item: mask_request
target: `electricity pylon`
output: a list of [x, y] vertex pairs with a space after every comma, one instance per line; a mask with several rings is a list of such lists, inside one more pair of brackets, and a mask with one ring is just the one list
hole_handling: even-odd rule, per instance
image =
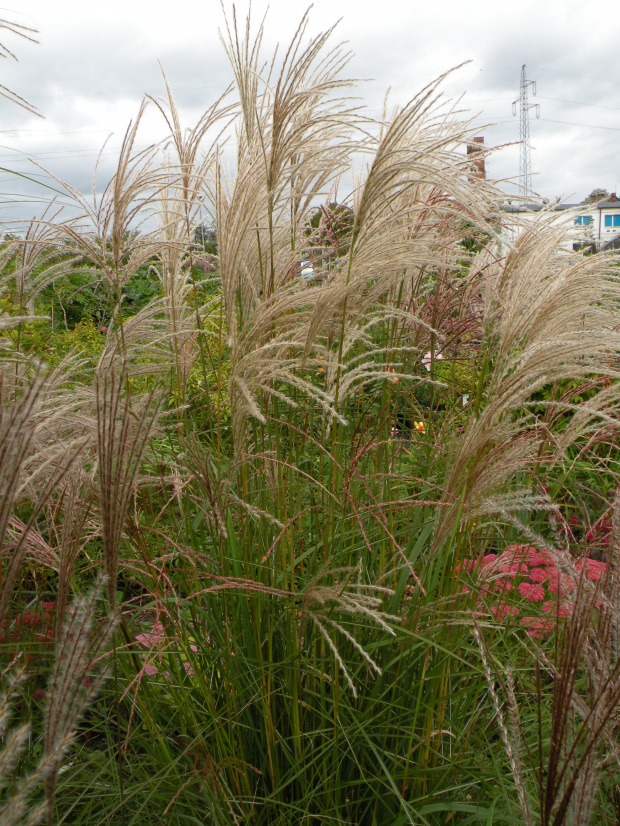
[[519, 173], [520, 179], [519, 190], [524, 195], [530, 195], [532, 190], [531, 170], [529, 112], [533, 107], [536, 111], [536, 118], [540, 116], [540, 104], [530, 104], [528, 100], [528, 87], [532, 86], [532, 95], [536, 96], [536, 81], [527, 81], [526, 72], [526, 65], [524, 64], [521, 69], [520, 90], [519, 98], [513, 102], [513, 116], [516, 116], [517, 103], [519, 104], [520, 116], [520, 156]]

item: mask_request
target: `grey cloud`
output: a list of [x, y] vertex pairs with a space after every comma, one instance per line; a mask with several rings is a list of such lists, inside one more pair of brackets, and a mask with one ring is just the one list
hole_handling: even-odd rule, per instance
[[[617, 85], [618, 63], [615, 47], [620, 24], [610, 4], [598, 4], [598, 24], [584, 17], [583, 3], [525, 0], [519, 5], [500, 6], [495, 2], [404, 5], [396, 0], [383, 0], [380, 9], [368, 0], [316, 0], [308, 33], [315, 33], [344, 15], [333, 42], [348, 38], [356, 54], [345, 75], [375, 79], [356, 90], [374, 115], [380, 113], [386, 87], [391, 86], [393, 103], [403, 103], [434, 77], [465, 59], [474, 62], [445, 80], [446, 95], [453, 97], [467, 91], [464, 102], [474, 114], [481, 113], [475, 124], [496, 123], [485, 132], [487, 145], [501, 145], [519, 140], [519, 118], [512, 118], [511, 103], [518, 95], [520, 66], [526, 62], [529, 78], [537, 80], [541, 119], [531, 121], [535, 188], [547, 196], [575, 192], [580, 199], [596, 186], [614, 187], [618, 171], [616, 147], [620, 131], [620, 89]], [[26, 171], [25, 155], [30, 154], [83, 191], [90, 191], [92, 169], [99, 149], [109, 131], [115, 135], [99, 166], [102, 181], [113, 173], [114, 152], [144, 93], [161, 96], [164, 90], [157, 58], [161, 60], [185, 122], [189, 125], [229, 84], [232, 74], [216, 32], [222, 16], [215, 0], [177, 0], [176, 6], [154, 0], [108, 0], [107, 6], [79, 6], [71, 0], [55, 0], [53, 11], [48, 1], [32, 0], [32, 15], [41, 29], [41, 45], [11, 42], [21, 62], [0, 62], [0, 81], [36, 104], [47, 118], [43, 122], [1, 100], [0, 165]], [[265, 43], [266, 55], [277, 37], [285, 40], [291, 35], [303, 9], [287, 0], [272, 0]], [[513, 145], [488, 159], [489, 175], [499, 179], [518, 174], [518, 147]], [[147, 143], [163, 137], [162, 124], [149, 115], [140, 141]], [[15, 186], [31, 194], [32, 186], [16, 181]], [[263, 15], [255, 3], [255, 20]]]

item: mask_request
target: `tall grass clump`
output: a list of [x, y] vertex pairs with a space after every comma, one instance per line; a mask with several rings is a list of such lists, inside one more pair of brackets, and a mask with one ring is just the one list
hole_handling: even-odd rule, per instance
[[[165, 101], [146, 100], [126, 133], [116, 172], [102, 191], [95, 182], [91, 197], [56, 179], [81, 213], [68, 218], [49, 210], [2, 247], [0, 505], [2, 651], [21, 666], [19, 771], [36, 773], [39, 754], [60, 753], [46, 778], [46, 812], [59, 823], [394, 824], [464, 823], [615, 823], [619, 812], [617, 726], [617, 469], [619, 283], [615, 256], [567, 252], [565, 233], [543, 209], [512, 244], [506, 243], [501, 191], [478, 176], [466, 158], [474, 126], [441, 96], [441, 77], [392, 113], [373, 120], [353, 96], [355, 84], [343, 75], [351, 54], [333, 43], [334, 29], [312, 36], [306, 13], [290, 44], [273, 58], [264, 58], [264, 24], [225, 15], [222, 38], [235, 83], [192, 128], [185, 129], [170, 87]], [[75, 342], [54, 367], [48, 363], [57, 300], [65, 310], [79, 293], [92, 296], [88, 312], [71, 329], [65, 312], [62, 342]], [[170, 129], [170, 140], [137, 153], [134, 147], [146, 105], [155, 105]], [[99, 678], [86, 675], [83, 649], [66, 660], [67, 639], [94, 646], [87, 670], [100, 675], [104, 660], [113, 675], [96, 699], [87, 693]], [[106, 575], [105, 608], [66, 608]], [[200, 245], [204, 221], [212, 221], [218, 255]], [[99, 634], [80, 619], [74, 637], [67, 630], [85, 612], [101, 619]], [[70, 743], [84, 700], [94, 700]], [[67, 680], [74, 686], [71, 703], [60, 712]], [[49, 719], [66, 721], [51, 735]]]

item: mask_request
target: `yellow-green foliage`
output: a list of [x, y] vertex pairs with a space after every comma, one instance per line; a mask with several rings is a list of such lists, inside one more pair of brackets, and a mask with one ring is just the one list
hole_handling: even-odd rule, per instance
[[475, 376], [471, 368], [471, 364], [469, 361], [457, 360], [449, 360], [436, 360], [434, 366], [434, 373], [436, 380], [444, 382], [450, 389], [460, 394], [471, 393], [475, 380]]
[[47, 321], [23, 323], [19, 326], [3, 332], [3, 335], [11, 340], [14, 348], [33, 356], [37, 356], [53, 367], [59, 364], [68, 353], [73, 352], [87, 358], [98, 359], [104, 347], [105, 336], [93, 321], [88, 319], [82, 319], [73, 330], [66, 330], [59, 332], [52, 331], [51, 324]]
[[58, 361], [73, 349], [87, 357], [98, 358], [103, 350], [105, 336], [93, 321], [88, 319], [83, 319], [70, 331], [65, 331], [54, 336], [51, 342], [54, 353], [53, 357]]
[[192, 404], [202, 406], [206, 403], [205, 396], [208, 396], [208, 407], [213, 410], [219, 410], [220, 417], [230, 419], [230, 403], [228, 391], [228, 382], [230, 374], [230, 354], [228, 348], [223, 348], [218, 360], [219, 364], [210, 365], [209, 358], [205, 358], [205, 370], [199, 358], [188, 376], [186, 392], [188, 401]]

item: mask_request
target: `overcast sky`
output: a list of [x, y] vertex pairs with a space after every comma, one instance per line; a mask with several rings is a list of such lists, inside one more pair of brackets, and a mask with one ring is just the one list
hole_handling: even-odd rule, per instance
[[[541, 119], [531, 118], [533, 188], [544, 197], [580, 201], [596, 186], [620, 192], [620, 49], [620, 7], [615, 0], [530, 0], [508, 3], [485, 0], [424, 0], [314, 0], [309, 31], [316, 33], [340, 20], [335, 37], [348, 42], [355, 55], [348, 72], [350, 76], [372, 79], [360, 86], [360, 93], [374, 115], [379, 116], [386, 87], [392, 87], [391, 101], [403, 103], [426, 83], [462, 61], [472, 61], [451, 76], [445, 86], [448, 97], [465, 95], [463, 103], [477, 116], [487, 145], [496, 146], [519, 141], [519, 118], [512, 115], [512, 102], [518, 97], [521, 66], [526, 63], [528, 79], [535, 80]], [[26, 160], [31, 157], [81, 190], [90, 191], [94, 162], [105, 139], [113, 132], [100, 165], [101, 180], [111, 173], [115, 151], [144, 94], [163, 95], [158, 59], [164, 67], [186, 125], [191, 125], [233, 78], [217, 34], [223, 18], [219, 0], [100, 0], [10, 0], [14, 5], [0, 11], [0, 16], [38, 29], [38, 46], [1, 31], [0, 40], [20, 58], [18, 63], [6, 58], [0, 65], [0, 82], [34, 104], [46, 119], [37, 118], [1, 99], [0, 166], [29, 175], [41, 173]], [[307, 4], [298, 0], [270, 0], [264, 52], [291, 37]], [[0, 171], [0, 219], [6, 221], [23, 212], [24, 192], [36, 202], [39, 193], [17, 177]], [[498, 151], [487, 163], [488, 177], [505, 178], [519, 173], [519, 148], [515, 145]], [[140, 146], [163, 137], [163, 128], [154, 113], [146, 119]], [[262, 0], [253, 0], [253, 14], [258, 20], [268, 6]], [[39, 210], [34, 202], [27, 206], [28, 215]], [[245, 14], [247, 3], [237, 3], [238, 12]]]

